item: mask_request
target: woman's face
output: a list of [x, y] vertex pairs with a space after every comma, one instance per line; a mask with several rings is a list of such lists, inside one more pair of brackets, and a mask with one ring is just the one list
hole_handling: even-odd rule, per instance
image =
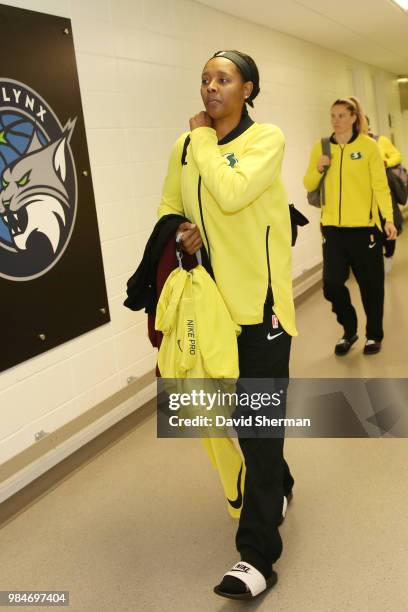
[[225, 58], [217, 57], [208, 61], [203, 70], [202, 76], [201, 93], [202, 99], [207, 112], [212, 119], [219, 119], [241, 112], [246, 98], [251, 92], [253, 87], [252, 82], [244, 82], [240, 72], [233, 62]]
[[335, 104], [331, 109], [331, 122], [334, 132], [339, 134], [348, 132], [353, 130], [353, 125], [357, 119], [356, 115], [351, 113], [347, 106], [342, 104]]

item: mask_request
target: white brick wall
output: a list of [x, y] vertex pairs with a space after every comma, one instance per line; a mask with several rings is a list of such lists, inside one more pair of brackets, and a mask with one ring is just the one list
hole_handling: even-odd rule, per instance
[[[34, 433], [41, 429], [52, 431], [123, 387], [128, 376], [139, 376], [154, 367], [155, 355], [147, 339], [144, 315], [125, 310], [122, 305], [126, 280], [134, 269], [153, 225], [170, 148], [177, 136], [188, 128], [188, 118], [200, 109], [199, 84], [201, 67], [210, 54], [222, 48], [238, 48], [250, 53], [258, 63], [261, 75], [261, 94], [256, 102], [255, 119], [279, 124], [287, 137], [286, 157], [283, 171], [289, 198], [310, 217], [312, 223], [300, 233], [299, 243], [294, 252], [294, 276], [321, 260], [317, 211], [306, 207], [302, 178], [312, 143], [329, 129], [329, 105], [336, 97], [352, 93], [352, 70], [360, 69], [367, 84], [367, 101], [371, 115], [376, 111], [369, 80], [380, 71], [298, 39], [248, 23], [188, 0], [15, 0], [8, 4], [71, 18], [85, 119], [112, 322], [107, 325], [0, 374], [0, 463], [34, 443]], [[398, 108], [397, 90], [392, 85], [392, 75], [384, 75], [388, 108], [395, 119], [395, 137], [402, 140], [402, 123]], [[371, 116], [374, 127], [378, 118]]]

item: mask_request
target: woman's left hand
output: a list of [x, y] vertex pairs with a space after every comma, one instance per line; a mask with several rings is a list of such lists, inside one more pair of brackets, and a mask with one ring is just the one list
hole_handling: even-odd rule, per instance
[[394, 224], [390, 222], [386, 222], [384, 226], [384, 232], [386, 233], [388, 241], [389, 240], [395, 240], [397, 237], [397, 230]]
[[212, 119], [206, 111], [202, 111], [191, 118], [190, 118], [189, 122], [190, 126], [190, 130], [192, 131], [197, 128], [202, 127], [213, 127], [212, 123]]

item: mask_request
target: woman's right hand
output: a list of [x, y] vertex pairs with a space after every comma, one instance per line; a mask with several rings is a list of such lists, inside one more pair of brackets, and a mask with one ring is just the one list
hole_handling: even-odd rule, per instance
[[199, 230], [196, 225], [188, 222], [183, 222], [178, 228], [177, 232], [177, 236], [181, 235], [180, 241], [183, 251], [187, 252], [188, 254], [193, 255], [200, 249], [203, 244]]
[[321, 173], [323, 173], [324, 169], [329, 166], [331, 162], [329, 157], [326, 155], [321, 155], [318, 160], [317, 167], [318, 171]]

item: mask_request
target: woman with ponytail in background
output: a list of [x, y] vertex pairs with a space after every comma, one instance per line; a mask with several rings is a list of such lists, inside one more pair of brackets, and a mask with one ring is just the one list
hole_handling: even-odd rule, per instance
[[334, 131], [330, 139], [331, 156], [322, 155], [320, 140], [312, 149], [309, 165], [303, 182], [308, 191], [313, 191], [319, 186], [324, 170], [328, 167], [325, 179], [325, 201], [321, 211], [321, 223], [323, 238], [323, 288], [325, 298], [330, 301], [338, 322], [343, 328], [343, 335], [335, 346], [335, 355], [346, 355], [357, 340], [357, 314], [351, 302], [349, 292], [345, 285], [351, 268], [359, 286], [367, 321], [364, 354], [374, 354], [380, 351], [383, 338], [384, 268], [382, 252], [382, 229], [379, 212], [385, 221], [384, 230], [388, 240], [395, 240], [397, 232], [393, 222], [392, 203], [383, 161], [377, 145], [367, 134], [368, 130], [367, 122], [360, 103], [355, 97], [336, 99], [331, 108], [331, 123]]

